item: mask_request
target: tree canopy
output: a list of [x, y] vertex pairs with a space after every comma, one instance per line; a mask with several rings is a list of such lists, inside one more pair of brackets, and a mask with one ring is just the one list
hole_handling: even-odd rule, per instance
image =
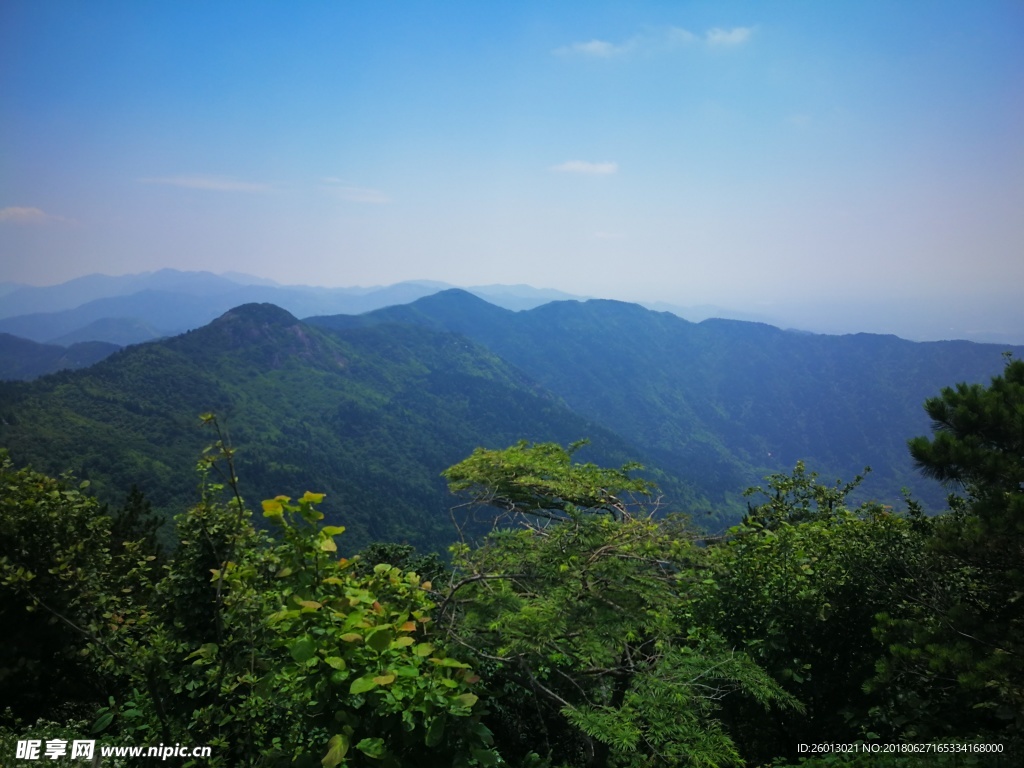
[[570, 444], [567, 448], [554, 443], [531, 444], [524, 440], [504, 450], [476, 449], [471, 456], [443, 472], [452, 492], [469, 494], [474, 504], [491, 506], [510, 513], [521, 513], [563, 520], [574, 512], [605, 513], [617, 519], [628, 516], [630, 503], [637, 497], [648, 497], [654, 486], [649, 482], [629, 475], [643, 467], [636, 463], [628, 463], [617, 469], [600, 467], [594, 464], [573, 462], [573, 455], [588, 442], [584, 440]]

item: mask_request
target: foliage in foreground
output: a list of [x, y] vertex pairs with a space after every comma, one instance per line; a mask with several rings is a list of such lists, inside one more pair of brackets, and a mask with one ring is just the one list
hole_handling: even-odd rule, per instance
[[959, 730], [969, 728], [989, 739], [1004, 741], [1018, 751], [1024, 750], [1024, 361], [1008, 359], [1003, 375], [994, 377], [990, 386], [960, 384], [925, 402], [925, 409], [933, 420], [935, 435], [910, 440], [911, 453], [921, 469], [964, 495], [951, 497], [952, 512], [936, 519], [928, 560], [932, 578], [923, 581], [919, 593], [882, 618], [879, 632], [892, 651], [880, 666], [880, 682], [900, 692], [902, 700], [912, 702], [926, 714], [906, 729], [916, 738], [947, 738]]
[[705, 576], [705, 555], [681, 519], [658, 520], [626, 502], [624, 494], [647, 494], [648, 486], [629, 476], [632, 464], [615, 471], [571, 462], [572, 447], [519, 444], [503, 451], [480, 451], [445, 473], [454, 489], [472, 492], [475, 502], [492, 505], [518, 519], [518, 528], [494, 533], [478, 548], [456, 547], [454, 560], [455, 582], [443, 607], [442, 621], [451, 628], [454, 639], [489, 667], [502, 688], [494, 704], [504, 722], [497, 725], [508, 756], [533, 754], [557, 764], [578, 766], [710, 766], [740, 764], [740, 755], [717, 715], [723, 698], [742, 694], [764, 706], [801, 706], [743, 653], [734, 651], [720, 636], [694, 623], [693, 586]]
[[912, 505], [908, 516], [871, 503], [850, 509], [845, 499], [855, 484], [825, 486], [799, 463], [792, 475], [771, 475], [761, 503], [753, 505], [746, 520], [708, 548], [708, 562], [714, 577], [698, 584], [698, 623], [715, 628], [731, 646], [744, 651], [806, 707], [803, 712], [765, 712], [741, 700], [726, 702], [726, 720], [747, 758], [764, 762], [781, 755], [797, 758], [797, 745], [823, 739], [847, 743], [863, 738], [895, 737], [894, 729], [874, 721], [869, 712], [887, 697], [885, 691], [865, 691], [885, 650], [874, 635], [875, 617], [915, 591], [928, 523]]
[[[115, 554], [104, 540], [110, 524], [77, 494], [27, 470], [15, 471], [6, 461], [2, 468], [4, 488], [21, 490], [30, 501], [42, 487], [55, 513], [41, 518], [31, 502], [4, 511], [35, 522], [35, 538], [51, 543], [48, 553], [7, 550], [0, 562], [0, 573], [10, 594], [75, 631], [77, 646], [98, 681], [113, 694], [94, 725], [100, 739], [124, 737], [137, 744], [206, 744], [214, 746], [213, 758], [202, 765], [350, 765], [493, 765], [489, 731], [479, 723], [478, 697], [471, 689], [476, 679], [468, 665], [448, 655], [432, 630], [430, 584], [385, 563], [360, 574], [354, 561], [336, 557], [340, 527], [319, 527], [318, 494], [307, 493], [295, 502], [282, 496], [264, 503], [264, 514], [281, 534], [275, 539], [255, 529], [238, 493], [226, 505], [209, 496], [177, 520], [180, 544], [163, 573], [154, 574], [144, 558], [133, 561], [133, 548]], [[219, 443], [215, 450], [228, 458], [229, 484], [237, 491], [229, 449]], [[82, 528], [84, 536], [68, 541], [64, 531]]]

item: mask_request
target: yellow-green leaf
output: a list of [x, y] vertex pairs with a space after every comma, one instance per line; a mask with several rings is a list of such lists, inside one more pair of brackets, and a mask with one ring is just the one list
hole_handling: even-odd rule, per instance
[[286, 619], [297, 617], [300, 612], [295, 610], [283, 610], [271, 615], [268, 619], [269, 624], [275, 624]]
[[458, 668], [465, 669], [470, 668], [470, 665], [463, 663], [451, 658], [431, 658], [430, 661], [439, 666], [451, 668]]
[[378, 684], [374, 678], [369, 676], [363, 676], [352, 681], [350, 688], [350, 694], [355, 695], [367, 692], [378, 686]]
[[381, 759], [385, 754], [385, 745], [383, 739], [376, 737], [374, 738], [363, 738], [355, 747], [371, 758]]
[[276, 499], [271, 500], [264, 500], [262, 503], [264, 517], [277, 524], [283, 524], [283, 520], [284, 508], [281, 502]]
[[349, 748], [349, 738], [343, 734], [337, 734], [332, 736], [328, 743], [328, 751], [321, 761], [323, 768], [335, 768], [342, 763]]
[[319, 547], [321, 551], [328, 552], [337, 552], [337, 544], [330, 538], [325, 538], [321, 540]]

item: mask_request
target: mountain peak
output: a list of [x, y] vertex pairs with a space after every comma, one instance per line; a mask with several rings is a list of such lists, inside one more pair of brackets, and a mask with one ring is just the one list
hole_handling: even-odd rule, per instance
[[289, 312], [273, 304], [267, 303], [249, 303], [230, 309], [214, 321], [214, 324], [225, 322], [242, 322], [255, 323], [283, 327], [289, 326], [300, 322], [297, 318]]
[[197, 347], [203, 349], [202, 355], [233, 351], [266, 369], [276, 369], [286, 366], [289, 360], [300, 359], [309, 364], [331, 367], [342, 367], [346, 364], [340, 353], [315, 329], [310, 327], [285, 310], [270, 303], [249, 303], [233, 308], [206, 326], [172, 340], [173, 344], [183, 345], [196, 354]]
[[386, 308], [375, 313], [381, 317], [405, 322], [412, 321], [439, 329], [464, 333], [469, 329], [493, 323], [496, 319], [514, 315], [513, 311], [495, 305], [466, 290], [453, 288], [417, 300], [403, 307]]
[[449, 288], [418, 299], [410, 303], [415, 306], [426, 306], [440, 304], [451, 306], [494, 306], [489, 302], [467, 290], [460, 288]]

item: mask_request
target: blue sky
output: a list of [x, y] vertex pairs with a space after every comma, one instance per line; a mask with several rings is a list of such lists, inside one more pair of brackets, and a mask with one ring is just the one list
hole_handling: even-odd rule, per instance
[[0, 10], [0, 279], [47, 285], [92, 272], [120, 274], [166, 268], [245, 271], [287, 283], [361, 286], [427, 278], [456, 284], [521, 283], [610, 298], [767, 309], [783, 304], [914, 306], [956, 298], [986, 306], [1017, 300], [1024, 278], [1024, 5], [1019, 2], [816, 2], [216, 2], [4, 0]]

